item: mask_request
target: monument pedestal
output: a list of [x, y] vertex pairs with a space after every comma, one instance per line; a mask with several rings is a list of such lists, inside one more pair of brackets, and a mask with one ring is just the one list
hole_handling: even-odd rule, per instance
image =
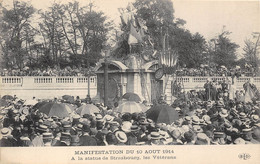
[[[158, 61], [154, 61], [148, 62], [144, 64], [139, 63], [133, 58], [128, 59], [131, 62], [124, 64], [123, 62], [114, 60], [107, 60], [108, 66], [108, 97], [109, 105], [113, 105], [114, 103], [119, 101], [125, 93], [130, 92], [137, 93], [140, 97], [142, 102], [144, 100], [151, 103], [153, 99], [155, 99], [163, 92], [156, 89], [163, 88], [157, 86], [159, 82], [161, 86], [164, 83], [155, 80], [154, 75], [155, 70], [158, 68]], [[98, 64], [95, 69], [95, 73], [97, 74], [97, 96], [92, 99], [95, 101], [103, 103], [104, 101], [104, 60], [100, 60]]]

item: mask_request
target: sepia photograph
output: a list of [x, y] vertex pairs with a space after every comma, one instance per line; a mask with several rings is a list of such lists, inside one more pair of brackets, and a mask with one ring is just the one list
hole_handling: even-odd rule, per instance
[[203, 0], [199, 1], [163, 0], [0, 0], [0, 163], [133, 163], [155, 162], [174, 163], [257, 163], [260, 159], [260, 9], [260, 1], [221, 1]]

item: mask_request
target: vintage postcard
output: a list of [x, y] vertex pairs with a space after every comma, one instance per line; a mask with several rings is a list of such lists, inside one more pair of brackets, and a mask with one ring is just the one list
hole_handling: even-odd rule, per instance
[[229, 1], [129, 0], [0, 0], [0, 145], [0, 163], [6, 164], [89, 163], [181, 163], [209, 164], [218, 163], [255, 164], [260, 160], [260, 1]]

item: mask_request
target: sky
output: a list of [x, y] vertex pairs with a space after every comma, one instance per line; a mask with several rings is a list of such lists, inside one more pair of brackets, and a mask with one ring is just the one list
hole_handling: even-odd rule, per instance
[[[207, 41], [219, 35], [225, 25], [225, 30], [232, 32], [230, 36], [231, 40], [239, 45], [238, 54], [243, 54], [244, 40], [253, 38], [251, 36], [252, 32], [260, 32], [260, 1], [221, 1], [203, 0], [199, 1], [189, 0], [191, 1], [183, 0], [172, 0], [175, 12], [174, 14], [175, 18], [180, 18], [185, 20], [187, 24], [183, 27], [187, 29], [192, 33], [196, 33], [197, 32], [203, 35]], [[91, 1], [95, 3], [95, 8], [104, 12], [109, 18], [109, 19], [114, 21], [115, 25], [119, 25], [120, 21], [119, 15], [118, 8], [125, 8], [129, 2], [133, 2], [136, 0], [77, 0], [82, 4], [87, 4]], [[35, 8], [44, 10], [48, 8], [54, 0], [22, 0], [25, 1], [30, 1]], [[12, 3], [12, 0], [0, 0], [5, 5]], [[66, 3], [73, 0], [55, 0], [55, 2], [59, 2]]]

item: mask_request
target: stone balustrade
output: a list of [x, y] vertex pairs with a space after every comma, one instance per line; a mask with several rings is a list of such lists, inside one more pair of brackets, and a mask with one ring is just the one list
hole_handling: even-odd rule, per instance
[[[0, 94], [1, 96], [9, 94], [10, 95], [16, 95], [19, 97], [26, 99], [31, 98], [35, 96], [39, 98], [46, 98], [60, 97], [66, 94], [76, 96], [80, 96], [81, 98], [85, 98], [87, 94], [88, 86], [88, 77], [83, 77], [74, 76], [76, 77], [68, 76], [59, 76], [55, 77], [49, 76], [25, 76], [21, 77], [9, 76], [2, 76], [0, 79]], [[231, 77], [195, 77], [193, 76], [189, 77], [185, 76], [183, 77], [172, 77], [168, 80], [165, 92], [167, 94], [171, 94], [171, 82], [177, 79], [177, 83], [181, 83], [181, 85], [186, 91], [191, 89], [202, 90], [205, 83], [208, 79], [218, 81], [216, 82], [222, 81], [225, 79], [232, 80]], [[243, 89], [243, 85], [246, 81], [250, 80], [250, 82], [255, 84], [258, 89], [260, 89], [260, 77], [241, 77], [234, 79], [237, 89]], [[97, 93], [97, 76], [90, 76], [90, 87], [91, 97], [95, 97]]]
[[[44, 99], [57, 97], [59, 98], [64, 95], [80, 96], [81, 98], [85, 98], [87, 94], [88, 86], [88, 77], [72, 77], [60, 76], [56, 77], [48, 76], [25, 76], [21, 77], [9, 76], [2, 76], [0, 79], [0, 94], [1, 96], [9, 94], [10, 95], [17, 95], [17, 96], [25, 99], [32, 98], [33, 96]], [[97, 91], [97, 76], [90, 76], [90, 92], [91, 90], [90, 96], [95, 98]]]

